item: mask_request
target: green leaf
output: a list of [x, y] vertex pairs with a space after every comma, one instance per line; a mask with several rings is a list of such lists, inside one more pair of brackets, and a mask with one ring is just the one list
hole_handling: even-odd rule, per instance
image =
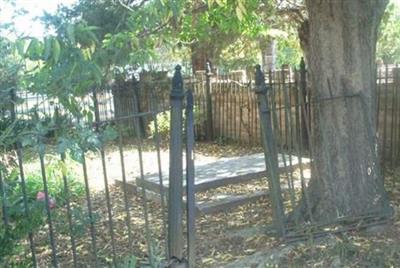
[[99, 84], [100, 85], [102, 81], [102, 72], [100, 68], [97, 64], [93, 63], [88, 66], [91, 68], [91, 69], [97, 84]]
[[45, 38], [44, 43], [44, 49], [43, 60], [47, 61], [49, 58], [51, 53], [52, 47], [52, 39], [50, 38]]
[[66, 28], [67, 36], [70, 42], [74, 45], [76, 44], [75, 35], [75, 29], [74, 25], [70, 24], [68, 24]]
[[114, 140], [118, 137], [118, 133], [113, 127], [109, 126], [107, 126], [103, 133], [103, 141], [109, 141]]
[[59, 61], [61, 50], [60, 44], [57, 39], [53, 38], [55, 39], [52, 39], [53, 58], [55, 64], [56, 63]]
[[35, 38], [33, 39], [31, 39], [30, 43], [27, 49], [27, 53], [26, 53], [29, 58], [30, 59], [36, 61], [34, 60], [38, 60], [41, 58], [42, 46], [40, 42]]
[[25, 55], [26, 50], [25, 52], [26, 40], [24, 39], [18, 39], [15, 44], [16, 44], [16, 46], [17, 50], [20, 55]]

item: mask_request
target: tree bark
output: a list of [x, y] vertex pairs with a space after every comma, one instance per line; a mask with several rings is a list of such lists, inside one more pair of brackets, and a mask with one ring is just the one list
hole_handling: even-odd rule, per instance
[[[312, 140], [314, 161], [312, 178], [308, 186], [309, 208], [315, 221], [328, 221], [344, 216], [360, 216], [373, 213], [385, 213], [390, 214], [391, 210], [380, 170], [376, 147], [375, 101], [376, 97], [375, 91], [376, 81], [375, 50], [379, 23], [388, 0], [305, 0], [309, 16], [308, 24], [309, 30], [307, 38], [307, 55], [313, 92], [313, 121]], [[303, 212], [298, 214], [305, 220], [310, 218]], [[308, 203], [304, 199], [302, 204]]]
[[193, 74], [197, 71], [205, 71], [205, 67], [208, 60], [214, 63], [215, 59], [215, 55], [217, 55], [215, 51], [216, 49], [212, 44], [207, 41], [202, 41], [204, 42], [198, 42], [192, 45], [191, 48], [191, 58], [193, 70]]

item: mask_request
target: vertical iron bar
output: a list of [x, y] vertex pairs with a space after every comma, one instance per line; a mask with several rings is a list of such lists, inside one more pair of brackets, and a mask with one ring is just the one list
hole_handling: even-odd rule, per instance
[[[250, 94], [251, 98], [252, 106], [252, 114], [253, 118], [252, 123], [253, 121], [252, 132], [252, 144], [256, 144], [255, 143], [257, 136], [257, 123], [258, 125], [257, 119], [257, 115], [258, 109], [256, 99], [254, 95], [255, 94]], [[252, 89], [248, 90], [251, 91], [251, 90]]]
[[183, 92], [183, 82], [181, 74], [181, 68], [178, 64], [175, 69], [175, 73], [172, 82], [172, 88], [170, 96], [171, 100], [171, 112], [170, 157], [169, 180], [168, 212], [168, 226], [169, 258], [174, 258], [182, 259], [182, 250], [183, 242], [182, 238], [183, 234], [182, 225], [182, 203], [183, 187], [182, 148], [182, 109], [184, 93]]
[[283, 123], [283, 118], [282, 112], [283, 114], [282, 105], [282, 91], [283, 81], [282, 79], [284, 74], [283, 73], [283, 66], [281, 66], [281, 70], [277, 72], [276, 72], [278, 84], [277, 90], [278, 96], [277, 95], [278, 100], [275, 99], [275, 106], [273, 110], [275, 110], [276, 113], [277, 111], [277, 107], [279, 110], [279, 118], [278, 116], [276, 117], [280, 119], [279, 120], [278, 131], [279, 131], [280, 143], [281, 153], [283, 152], [282, 150], [284, 147], [285, 142], [284, 138]]
[[[290, 192], [291, 204], [293, 209], [295, 206], [295, 196], [293, 178], [292, 162], [291, 145], [291, 141], [292, 140], [288, 141], [288, 137], [290, 137], [291, 139], [292, 134], [291, 127], [290, 129], [291, 120], [289, 122], [289, 118], [291, 119], [291, 109], [288, 98], [288, 94], [287, 90], [290, 90], [290, 88], [285, 86], [285, 83], [283, 83], [283, 92], [285, 113], [285, 127], [286, 145], [288, 146], [289, 158], [289, 170], [286, 169], [286, 160], [284, 156], [283, 159], [286, 171], [288, 183], [288, 188]], [[282, 151], [282, 155], [284, 155], [284, 152]], [[284, 77], [283, 80], [284, 82]]]
[[[22, 193], [24, 207], [24, 211], [25, 217], [29, 222], [31, 219], [31, 215], [30, 210], [28, 205], [27, 194], [26, 182], [23, 164], [23, 159], [22, 146], [20, 142], [18, 141], [15, 146], [16, 148], [18, 162], [19, 172], [20, 181]], [[28, 236], [30, 245], [32, 261], [34, 267], [37, 267], [37, 263], [35, 249], [34, 237], [32, 231], [29, 231]]]
[[195, 189], [194, 150], [194, 127], [193, 104], [193, 95], [192, 91], [188, 91], [187, 95], [186, 118], [186, 174], [187, 208], [187, 232], [188, 254], [188, 259], [189, 267], [191, 268], [195, 266], [195, 217], [196, 219], [195, 210]]
[[299, 142], [302, 142], [305, 149], [308, 149], [309, 145], [308, 144], [309, 137], [308, 139], [306, 120], [308, 119], [306, 117], [309, 109], [308, 102], [308, 98], [306, 80], [306, 68], [304, 60], [304, 58], [301, 58], [300, 67], [300, 89], [302, 97], [302, 103], [304, 103], [305, 113], [304, 111], [300, 111], [301, 115], [301, 122], [302, 140]]
[[[395, 127], [394, 123], [394, 119], [395, 113], [394, 115], [395, 101], [395, 95], [394, 86], [393, 75], [393, 71], [392, 74], [392, 85], [391, 96], [392, 100], [391, 107], [391, 116], [390, 129], [391, 127], [390, 134], [390, 166], [392, 170], [394, 165], [393, 161], [394, 159], [393, 160], [394, 139], [394, 131]], [[394, 179], [394, 176], [393, 177]]]
[[250, 113], [251, 118], [249, 126], [249, 131], [251, 139], [250, 140], [250, 144], [253, 145], [255, 141], [255, 137], [254, 135], [255, 133], [254, 128], [255, 130], [256, 118], [255, 113], [258, 112], [257, 102], [255, 101], [255, 97], [250, 87], [248, 90]]
[[233, 92], [233, 106], [234, 104], [233, 118], [234, 122], [233, 123], [234, 136], [233, 136], [236, 142], [238, 138], [237, 127], [237, 108], [238, 104], [237, 99], [237, 94], [239, 85], [235, 84], [235, 86]]
[[[298, 90], [298, 103], [300, 111], [298, 116], [302, 115], [301, 120], [305, 120], [299, 125], [300, 127], [298, 134], [299, 136], [299, 142], [297, 146], [298, 154], [298, 159], [300, 170], [300, 174], [302, 194], [305, 200], [307, 209], [311, 222], [315, 222], [314, 221], [310, 204], [310, 198], [307, 191], [306, 186], [304, 175], [303, 164], [302, 157], [303, 159], [303, 149], [305, 145], [309, 149], [310, 157], [310, 165], [313, 165], [312, 159], [313, 151], [313, 147], [311, 141], [311, 123], [309, 122], [309, 118], [310, 106], [305, 103], [306, 99], [307, 98], [303, 95], [307, 93], [305, 89], [306, 87], [305, 67], [304, 60], [302, 60], [303, 65], [303, 70], [301, 73], [304, 77]], [[304, 132], [306, 136], [306, 140], [303, 136]], [[324, 130], [324, 126], [320, 128]], [[314, 167], [312, 170], [316, 170]]]
[[289, 176], [287, 166], [286, 157], [284, 153], [283, 133], [282, 128], [283, 128], [282, 123], [282, 118], [280, 118], [279, 119], [277, 110], [279, 109], [279, 113], [281, 117], [282, 113], [282, 105], [281, 103], [279, 108], [277, 108], [276, 96], [278, 96], [278, 99], [280, 103], [281, 101], [281, 91], [283, 88], [281, 84], [279, 76], [279, 72], [274, 73], [279, 77], [277, 79], [278, 83], [278, 94], [271, 98], [271, 105], [272, 107], [270, 108], [271, 112], [270, 112], [272, 119], [272, 126], [275, 131], [276, 135], [281, 137], [279, 145], [277, 147], [280, 151], [282, 158], [285, 171], [287, 178], [289, 178]]
[[211, 80], [212, 73], [211, 66], [211, 62], [207, 60], [206, 65], [206, 116], [207, 120], [206, 133], [206, 137], [207, 141], [209, 141], [213, 140], [213, 121], [212, 108], [211, 89], [211, 85], [212, 87]]
[[121, 168], [121, 172], [123, 185], [124, 205], [126, 215], [125, 220], [127, 226], [128, 232], [128, 241], [130, 250], [133, 250], [133, 243], [131, 227], [131, 223], [130, 208], [127, 190], [127, 184], [126, 175], [125, 164], [123, 148], [123, 139], [122, 134], [121, 127], [119, 122], [117, 122], [118, 132], [118, 146], [120, 158]]
[[[386, 148], [387, 130], [386, 132], [387, 124], [387, 119], [388, 101], [388, 66], [389, 65], [385, 64], [385, 86], [384, 111], [384, 118], [383, 135], [382, 158], [383, 156], [382, 161], [385, 162], [386, 154]], [[383, 173], [383, 178], [384, 176], [384, 171], [385, 169], [384, 168], [382, 169]]]
[[[70, 200], [70, 196], [67, 179], [66, 175], [63, 171], [62, 177], [64, 185], [64, 189], [66, 198], [67, 214], [68, 224], [69, 225], [70, 237], [71, 246], [72, 250], [74, 267], [78, 267], [77, 258], [75, 237], [73, 233], [74, 229], [73, 228], [73, 224], [72, 217]], [[61, 153], [61, 160], [64, 165], [65, 162], [65, 157], [66, 159], [65, 153]]]
[[[77, 260], [76, 247], [76, 243], [74, 233], [72, 215], [71, 211], [70, 196], [68, 184], [67, 179], [67, 177], [64, 170], [62, 170], [62, 178], [64, 186], [65, 198], [67, 210], [67, 217], [70, 235], [70, 239], [73, 258], [73, 263], [75, 268], [76, 267], [78, 266]], [[59, 138], [60, 135], [61, 127], [61, 123], [59, 117], [59, 110], [58, 106], [56, 106], [54, 111], [56, 123], [56, 127], [57, 127], [56, 133]], [[61, 161], [64, 166], [65, 162], [66, 156], [64, 152], [60, 154]]]
[[[23, 163], [22, 146], [19, 140], [18, 135], [15, 128], [14, 134], [17, 138], [17, 141], [14, 146], [17, 154], [20, 181], [22, 193], [23, 202], [24, 210], [24, 215], [28, 222], [31, 220], [31, 216], [30, 211], [28, 204], [27, 195], [26, 183], [24, 171], [23, 167]], [[28, 231], [28, 237], [30, 246], [32, 262], [33, 267], [37, 268], [37, 263], [35, 251], [35, 247], [33, 235], [32, 231]], [[15, 90], [11, 90], [11, 118], [12, 122], [16, 122], [16, 106], [15, 106], [17, 99]]]
[[[41, 171], [42, 178], [43, 182], [45, 197], [45, 201], [47, 216], [48, 225], [49, 231], [50, 241], [52, 252], [52, 262], [54, 267], [58, 267], [57, 253], [56, 249], [56, 245], [52, 220], [51, 214], [50, 201], [49, 197], [47, 180], [44, 161], [44, 152], [40, 151], [39, 151], [39, 156]], [[42, 143], [42, 141], [39, 142]]]
[[93, 256], [94, 256], [95, 267], [98, 267], [97, 247], [96, 238], [95, 220], [94, 220], [91, 201], [90, 196], [90, 190], [89, 186], [87, 169], [85, 153], [82, 150], [82, 164], [83, 172], [85, 187], [86, 199], [88, 210], [88, 214], [90, 222], [90, 230], [92, 245]]
[[[279, 125], [278, 122], [278, 118], [276, 100], [275, 98], [272, 98], [271, 103], [272, 127], [276, 130], [275, 133], [281, 137], [283, 137], [283, 133], [281, 124], [282, 120], [282, 118], [279, 119]], [[289, 173], [287, 166], [286, 156], [284, 152], [284, 146], [283, 139], [281, 139], [281, 141], [278, 146], [280, 151], [283, 163], [284, 168], [288, 182], [288, 188], [291, 198], [292, 205], [294, 205], [294, 185], [292, 189], [291, 181]], [[281, 103], [281, 90], [285, 88], [280, 86], [280, 81], [278, 89], [279, 89], [278, 95], [279, 100]], [[280, 112], [280, 115], [282, 115], [282, 106], [281, 104], [279, 108]], [[279, 75], [279, 71], [275, 74]], [[279, 76], [277, 80], [279, 81]], [[280, 175], [279, 172], [278, 175]]]
[[376, 110], [377, 115], [376, 124], [376, 128], [379, 134], [380, 111], [381, 105], [381, 93], [382, 79], [381, 68], [379, 65], [378, 70], [378, 80], [377, 82], [378, 84], [376, 92], [377, 92], [377, 112]]
[[219, 81], [221, 89], [221, 97], [222, 95], [221, 103], [222, 101], [221, 110], [222, 108], [221, 113], [221, 137], [226, 137], [226, 126], [225, 122], [226, 118], [226, 112], [225, 108], [226, 102], [226, 96], [225, 79], [225, 75], [221, 75], [221, 81]]
[[399, 94], [400, 86], [400, 73], [399, 66], [397, 63], [395, 71], [394, 76], [395, 89], [397, 93], [397, 101], [398, 105], [397, 110], [397, 116], [398, 118], [396, 127], [398, 132], [397, 135], [397, 139], [398, 143], [396, 146], [397, 150], [396, 155], [396, 163], [399, 157], [400, 149], [399, 151], [400, 145], [400, 128], [399, 130], [400, 122], [400, 92]]
[[[111, 205], [110, 194], [108, 186], [108, 181], [106, 164], [104, 147], [103, 140], [101, 146], [100, 150], [104, 181], [105, 189], [106, 201], [108, 217], [109, 229], [109, 233], [111, 238], [112, 256], [112, 260], [115, 267], [117, 266], [115, 243], [115, 241], [113, 224], [112, 215], [112, 209]], [[99, 108], [99, 104], [97, 98], [97, 93], [95, 88], [93, 91], [93, 97], [95, 112], [95, 122], [96, 122], [95, 126], [96, 132], [100, 133], [99, 132], [100, 117]]]
[[[20, 173], [21, 187], [22, 191], [25, 215], [26, 219], [28, 219], [29, 222], [31, 218], [29, 207], [28, 208], [27, 195], [26, 182], [24, 173], [22, 155], [22, 147], [20, 143], [21, 142], [17, 142], [16, 147], [18, 161], [19, 173]], [[32, 259], [33, 267], [37, 267], [37, 263], [35, 251], [35, 246], [32, 231], [29, 231], [28, 236], [30, 244], [31, 254]]]
[[[205, 84], [202, 80], [199, 84], [199, 82], [196, 83], [197, 87], [201, 86], [201, 90], [199, 92], [200, 94], [193, 93], [196, 96], [197, 100], [201, 105], [202, 111], [198, 114], [202, 115], [206, 114], [207, 109], [206, 102], [206, 91]], [[213, 138], [214, 140], [215, 127], [214, 123], [215, 121], [213, 112], [215, 110], [212, 106], [211, 112], [211, 116], [213, 123], [212, 129], [211, 130], [213, 134]], [[210, 97], [211, 105], [214, 106], [214, 100], [212, 86], [210, 88]], [[201, 128], [202, 129], [206, 129], [206, 126], [207, 122], [205, 121], [199, 123]], [[204, 135], [204, 140], [205, 138], [205, 132]], [[204, 79], [203, 76], [202, 79]]]
[[[150, 108], [153, 112], [152, 114], [153, 118], [155, 133], [153, 137], [154, 142], [156, 147], [157, 159], [158, 170], [160, 189], [160, 193], [162, 212], [162, 222], [163, 226], [162, 226], [164, 235], [167, 235], [167, 224], [166, 213], [165, 208], [166, 210], [165, 199], [165, 189], [164, 185], [162, 168], [160, 144], [160, 138], [158, 130], [158, 125], [157, 114], [155, 113], [158, 109], [157, 110], [157, 106], [154, 101], [155, 100], [154, 95], [152, 90], [151, 100], [150, 105], [151, 103], [151, 108]], [[168, 242], [166, 238], [165, 240], [165, 249], [166, 257], [168, 257]]]
[[[154, 266], [154, 257], [151, 236], [151, 232], [150, 228], [148, 206], [147, 202], [146, 189], [145, 187], [141, 187], [142, 191], [142, 202], [144, 212], [145, 224], [145, 231], [148, 249], [149, 260], [151, 266]], [[134, 117], [134, 133], [138, 140], [138, 154], [139, 158], [140, 178], [144, 182], [144, 169], [143, 165], [142, 144], [142, 132], [140, 128], [140, 122], [139, 124], [140, 117]], [[137, 114], [139, 111], [137, 105], [134, 105], [133, 108], [134, 113]], [[134, 103], [138, 103], [135, 95], [133, 95]]]

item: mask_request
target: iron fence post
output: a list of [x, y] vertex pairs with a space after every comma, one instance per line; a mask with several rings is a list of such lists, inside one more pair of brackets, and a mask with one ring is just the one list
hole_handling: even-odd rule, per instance
[[207, 107], [206, 114], [207, 118], [206, 133], [206, 138], [208, 141], [213, 140], [213, 121], [212, 108], [211, 87], [211, 75], [212, 77], [211, 62], [207, 60], [206, 65], [206, 109]]
[[267, 98], [267, 88], [263, 74], [260, 65], [256, 65], [255, 82], [255, 91], [259, 108], [260, 121], [261, 125], [261, 134], [268, 177], [268, 184], [271, 197], [272, 206], [273, 222], [277, 232], [282, 237], [285, 233], [285, 216], [283, 206], [281, 187], [280, 185], [278, 159], [276, 144], [271, 119], [271, 113]]
[[171, 108], [170, 133], [170, 146], [169, 150], [170, 154], [169, 181], [168, 210], [168, 240], [169, 258], [176, 258], [180, 261], [182, 258], [183, 237], [182, 206], [183, 185], [182, 148], [182, 137], [183, 115], [182, 109], [183, 105], [183, 99], [184, 95], [183, 90], [183, 80], [181, 74], [181, 68], [178, 64], [175, 68], [175, 73], [172, 82], [172, 89], [170, 95]]

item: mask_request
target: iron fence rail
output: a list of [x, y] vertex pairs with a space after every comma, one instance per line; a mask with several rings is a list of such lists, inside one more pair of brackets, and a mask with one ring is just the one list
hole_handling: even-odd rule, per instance
[[[81, 166], [84, 188], [84, 202], [72, 203], [71, 198], [69, 181], [64, 170], [65, 166], [61, 166], [63, 189], [65, 203], [60, 204], [60, 212], [54, 212], [55, 201], [49, 194], [49, 180], [51, 175], [47, 171], [48, 159], [58, 155], [61, 162], [65, 164], [66, 154], [52, 149], [56, 140], [72, 130], [70, 125], [62, 125], [59, 119], [63, 113], [62, 106], [55, 101], [43, 99], [39, 96], [28, 95], [35, 103], [29, 100], [27, 105], [18, 103], [17, 96], [13, 91], [13, 106], [11, 110], [11, 121], [19, 120], [29, 113], [33, 107], [37, 112], [47, 115], [59, 123], [52, 129], [54, 136], [46, 137], [43, 133], [29, 134], [38, 142], [32, 146], [22, 145], [21, 133], [11, 133], [18, 139], [14, 146], [17, 159], [16, 165], [18, 178], [17, 182], [21, 197], [24, 221], [28, 225], [34, 221], [32, 211], [36, 203], [34, 199], [43, 200], [46, 223], [38, 230], [32, 230], [28, 227], [28, 235], [29, 253], [25, 253], [31, 260], [29, 265], [36, 267], [50, 266], [55, 267], [61, 267], [60, 258], [64, 257], [70, 253], [72, 258], [70, 265], [74, 267], [90, 266], [99, 267], [110, 265], [117, 267], [123, 260], [124, 256], [117, 252], [117, 244], [115, 210], [108, 176], [108, 172], [111, 168], [107, 158], [106, 141], [99, 146], [101, 171], [103, 176], [104, 202], [106, 209], [106, 218], [98, 220], [99, 207], [93, 205], [94, 191], [92, 183], [94, 175], [88, 170], [87, 161], [88, 148], [83, 144], [79, 144], [81, 152]], [[127, 191], [127, 173], [125, 168], [124, 143], [125, 136], [121, 132], [126, 127], [123, 120], [133, 120], [135, 127], [134, 142], [137, 149], [139, 165], [138, 173], [143, 177], [144, 173], [142, 150], [144, 145], [143, 134], [139, 130], [139, 120], [143, 118], [153, 122], [157, 126], [157, 107], [156, 102], [145, 111], [139, 112], [136, 107], [131, 107], [133, 112], [130, 116], [120, 118], [112, 116], [112, 99], [109, 95], [94, 91], [91, 97], [85, 99], [93, 105], [95, 116], [93, 125], [86, 125], [89, 129], [93, 128], [100, 138], [103, 131], [102, 125], [109, 124], [115, 126], [118, 136], [114, 142], [117, 146], [119, 151], [125, 215], [125, 226], [128, 238], [129, 252], [133, 252], [133, 248], [138, 246], [138, 241], [133, 241], [131, 216], [132, 200]], [[9, 188], [10, 178], [6, 178], [5, 171], [9, 167], [4, 163], [0, 163], [0, 184], [2, 225], [8, 233], [11, 227], [9, 216], [15, 208], [9, 199]], [[39, 166], [42, 190], [36, 194], [27, 191], [26, 168], [27, 156], [32, 154], [39, 159]], [[154, 260], [152, 243], [154, 232], [151, 228], [151, 220], [149, 215], [154, 212], [149, 211], [145, 189], [141, 193], [143, 213], [146, 229], [146, 239], [139, 242], [148, 245], [147, 253], [150, 261]], [[90, 248], [89, 252], [92, 260], [90, 264], [82, 262], [82, 235], [90, 241]], [[158, 156], [157, 167], [161, 177], [160, 141], [157, 131], [153, 135], [152, 144], [156, 149]], [[100, 257], [99, 239], [104, 236], [109, 237], [110, 250], [105, 252]], [[86, 206], [87, 216], [78, 219], [73, 213], [77, 206], [82, 207]], [[88, 222], [84, 226], [85, 232], [78, 237], [76, 233], [76, 225], [78, 221]], [[101, 232], [99, 224], [104, 224], [108, 233]], [[48, 236], [47, 244], [42, 240], [44, 232]], [[165, 219], [164, 228], [157, 236], [165, 236]], [[38, 123], [47, 119], [40, 116], [36, 118]], [[61, 231], [60, 223], [66, 227], [68, 231]], [[165, 205], [160, 207], [165, 218]], [[13, 152], [8, 149], [1, 152], [6, 154]], [[63, 235], [69, 236], [68, 243], [64, 240]], [[51, 253], [43, 257], [43, 250]], [[62, 214], [61, 218], [55, 219], [57, 213]], [[148, 103], [153, 102], [148, 94]]]

